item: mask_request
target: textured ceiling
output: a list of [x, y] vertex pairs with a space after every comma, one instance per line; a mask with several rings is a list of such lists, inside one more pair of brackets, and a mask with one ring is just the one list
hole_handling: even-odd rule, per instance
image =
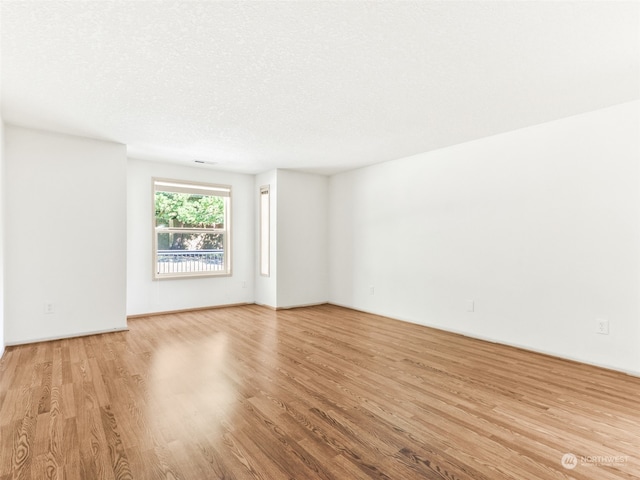
[[2, 118], [9, 123], [125, 143], [132, 158], [191, 162], [195, 159], [219, 162], [217, 168], [254, 173], [277, 167], [331, 173], [427, 151], [639, 98], [640, 21], [639, 2], [484, 2], [308, 1], [302, 2], [44, 1], [1, 1]]

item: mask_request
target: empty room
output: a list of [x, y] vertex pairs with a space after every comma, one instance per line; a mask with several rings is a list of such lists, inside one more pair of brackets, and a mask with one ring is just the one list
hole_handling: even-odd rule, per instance
[[1, 0], [0, 5], [0, 480], [279, 479], [615, 480], [640, 478], [640, 3], [635, 1], [369, 1]]

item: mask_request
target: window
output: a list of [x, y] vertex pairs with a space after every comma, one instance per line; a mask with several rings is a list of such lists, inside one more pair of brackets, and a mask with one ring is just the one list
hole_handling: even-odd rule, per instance
[[260, 189], [260, 266], [260, 272], [262, 276], [270, 276], [270, 191], [269, 186], [262, 186]]
[[230, 186], [195, 183], [176, 180], [153, 179], [154, 221], [154, 253], [153, 266], [155, 279], [198, 276], [227, 275], [231, 274], [230, 251], [230, 208], [231, 190]]

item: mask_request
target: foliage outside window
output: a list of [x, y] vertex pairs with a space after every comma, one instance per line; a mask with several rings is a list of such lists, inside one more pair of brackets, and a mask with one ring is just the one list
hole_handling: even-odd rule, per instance
[[196, 276], [229, 275], [231, 271], [230, 258], [230, 231], [229, 224], [231, 187], [174, 180], [153, 179], [154, 209], [154, 278], [170, 278]]

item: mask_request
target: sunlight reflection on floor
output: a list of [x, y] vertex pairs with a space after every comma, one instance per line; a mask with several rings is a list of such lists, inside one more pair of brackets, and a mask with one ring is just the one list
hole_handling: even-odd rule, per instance
[[181, 431], [191, 439], [196, 434], [217, 437], [224, 421], [230, 418], [233, 412], [236, 393], [230, 375], [230, 366], [227, 335], [222, 332], [201, 340], [187, 343], [182, 341], [161, 346], [154, 356], [151, 372], [150, 384], [153, 402], [154, 415], [161, 415], [163, 423], [175, 424], [171, 436], [179, 437]]

